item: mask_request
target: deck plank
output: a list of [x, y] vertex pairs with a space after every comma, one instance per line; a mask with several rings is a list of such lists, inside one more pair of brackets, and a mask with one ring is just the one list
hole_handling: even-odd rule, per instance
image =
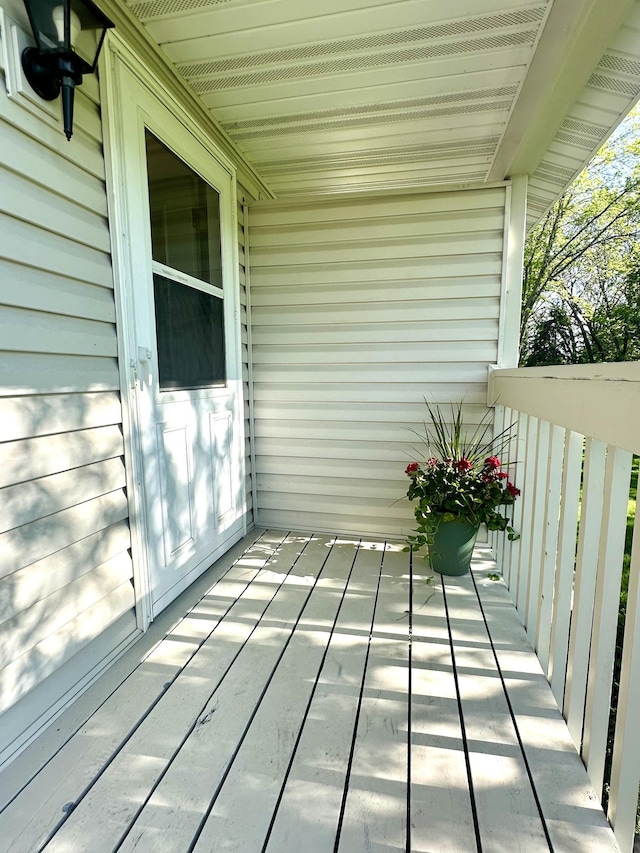
[[208, 853], [213, 850], [236, 851], [259, 850], [263, 845], [306, 712], [324, 657], [354, 561], [353, 545], [343, 549], [336, 544], [323, 568], [322, 575], [307, 604], [239, 753], [209, 815], [194, 849], [195, 853]]
[[265, 851], [271, 853], [298, 849], [303, 838], [305, 853], [325, 853], [333, 851], [339, 822], [350, 752], [373, 619], [377, 585], [381, 567], [381, 554], [366, 547], [358, 552], [347, 590], [347, 595], [339, 613], [296, 752], [275, 815]]
[[411, 578], [410, 557], [397, 545], [335, 537], [269, 531], [244, 542], [193, 586], [198, 595], [179, 599], [157, 622], [167, 632], [134, 648], [58, 722], [59, 733], [49, 731], [0, 776], [0, 792], [9, 804], [0, 815], [0, 848], [15, 853], [102, 853], [108, 851], [287, 853], [343, 853], [397, 851], [417, 853], [620, 853], [504, 585], [486, 577], [494, 565], [487, 547], [476, 549], [474, 576], [426, 582], [424, 566], [418, 562]]
[[550, 687], [534, 654], [522, 625], [511, 605], [509, 595], [503, 583], [489, 580], [478, 572], [475, 579], [480, 600], [485, 612], [510, 701], [554, 849], [563, 853], [603, 853], [617, 850], [609, 825], [591, 789], [585, 768], [575, 749], [565, 722], [556, 704]]
[[[128, 832], [120, 850], [181, 851], [189, 849], [208, 811], [236, 758], [236, 754], [252, 724], [254, 713], [261, 703], [263, 693], [281, 663], [281, 657], [291, 640], [297, 620], [317, 589], [316, 582], [328, 555], [327, 540], [323, 537], [296, 537], [304, 542], [304, 548], [287, 577], [287, 582], [276, 592], [259, 625], [208, 703], [208, 711], [189, 735]], [[286, 556], [281, 550], [283, 561], [282, 571], [287, 571]], [[171, 803], [171, 809], [166, 809], [166, 803]]]
[[[193, 747], [185, 749], [184, 739], [191, 733], [199, 743], [212, 719], [228, 721], [230, 729], [236, 732], [244, 725], [243, 714], [249, 714], [264, 671], [277, 657], [279, 639], [286, 634], [292, 618], [305, 599], [309, 586], [302, 577], [299, 583], [287, 584], [287, 573], [306, 542], [299, 537], [288, 537], [234, 605], [221, 626], [202, 647], [114, 759], [48, 845], [49, 853], [70, 853], [90, 850], [94, 853], [112, 850], [115, 844], [128, 830], [146, 799], [177, 755], [181, 764], [187, 763], [196, 774], [199, 768], [192, 755]], [[230, 732], [216, 753], [217, 763], [225, 763], [225, 748], [233, 750], [236, 735]], [[189, 788], [195, 796], [202, 787], [193, 785], [193, 774], [189, 773]], [[237, 680], [224, 678], [230, 664], [237, 673]], [[175, 814], [174, 832], [178, 832], [184, 812]]]
[[524, 761], [482, 616], [479, 611], [471, 578], [467, 576], [443, 579], [463, 716], [469, 751], [469, 758], [479, 829], [483, 848], [498, 851], [522, 850], [528, 853], [551, 853], [540, 817]]
[[[165, 685], [177, 676], [190, 659], [202, 638], [212, 631], [232, 602], [230, 598], [219, 597], [220, 607], [212, 601], [201, 600], [185, 614], [182, 596], [171, 611], [179, 617], [169, 614], [161, 621], [173, 623], [172, 629], [127, 672], [118, 666], [107, 672], [96, 691], [104, 700], [84, 723], [77, 721], [76, 713], [85, 702], [85, 696], [68, 712], [69, 722], [63, 719], [45, 733], [42, 739], [17, 762], [17, 774], [12, 766], [2, 777], [7, 806], [2, 813], [3, 847], [5, 851], [38, 849], [63, 816], [63, 806], [77, 801], [128, 735], [165, 691]], [[235, 582], [237, 591], [245, 587], [274, 552], [285, 534], [262, 536], [261, 542], [231, 552], [229, 560], [223, 559], [222, 581], [218, 583], [218, 591]], [[34, 777], [22, 794], [12, 785], [25, 784], [26, 773]]]
[[341, 853], [363, 850], [373, 853], [377, 851], [405, 850], [407, 834], [408, 668], [409, 624], [408, 603], [409, 575], [407, 558], [398, 546], [388, 546], [384, 553], [382, 571], [352, 762], [337, 850]]
[[457, 853], [477, 850], [475, 828], [469, 790], [469, 784], [455, 682], [452, 667], [452, 658], [442, 586], [437, 575], [433, 575], [422, 563], [415, 561], [413, 577], [411, 732], [411, 850], [415, 853]]

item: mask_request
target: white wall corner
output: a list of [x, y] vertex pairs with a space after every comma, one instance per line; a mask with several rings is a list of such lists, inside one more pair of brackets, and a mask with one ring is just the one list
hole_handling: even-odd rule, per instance
[[528, 179], [526, 175], [513, 177], [508, 188], [505, 213], [504, 240], [499, 325], [497, 366], [501, 368], [517, 367], [519, 358], [519, 343], [520, 327], [526, 217], [527, 189]]

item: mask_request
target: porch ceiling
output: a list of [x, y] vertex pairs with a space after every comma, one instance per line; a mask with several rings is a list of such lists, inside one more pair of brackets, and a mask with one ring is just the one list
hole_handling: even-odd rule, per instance
[[530, 218], [536, 218], [574, 177], [640, 94], [640, 1], [628, 0], [322, 0], [127, 0], [129, 7], [276, 197], [487, 182], [526, 172], [531, 178]]

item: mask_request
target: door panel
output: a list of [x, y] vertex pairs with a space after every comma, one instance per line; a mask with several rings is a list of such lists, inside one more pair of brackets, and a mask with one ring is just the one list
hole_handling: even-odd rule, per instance
[[217, 524], [222, 524], [232, 511], [234, 506], [233, 495], [232, 467], [231, 460], [233, 447], [232, 438], [233, 431], [230, 412], [226, 412], [221, 415], [212, 415], [211, 420], [211, 429], [214, 451], [212, 458], [214, 462], [214, 469], [213, 482], [215, 483]]
[[165, 551], [165, 565], [169, 565], [176, 556], [179, 549], [196, 539], [193, 521], [194, 500], [191, 462], [189, 450], [191, 444], [187, 426], [170, 427], [165, 424], [158, 424], [159, 453], [162, 464], [162, 498]]
[[239, 294], [234, 175], [178, 117], [179, 110], [170, 110], [123, 65], [118, 66], [120, 140], [126, 141], [117, 152], [116, 165], [122, 173], [117, 182], [124, 240], [119, 248], [123, 295], [122, 322], [128, 327], [126, 356], [137, 378], [131, 407], [136, 496], [140, 505], [132, 533], [137, 561], [137, 582], [145, 588], [144, 601], [152, 618], [242, 535], [244, 525], [242, 383], [239, 325]]

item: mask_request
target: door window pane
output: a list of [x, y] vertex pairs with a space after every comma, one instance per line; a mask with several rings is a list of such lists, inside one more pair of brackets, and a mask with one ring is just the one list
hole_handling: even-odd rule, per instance
[[154, 260], [215, 286], [222, 287], [222, 276], [220, 230], [220, 195], [172, 152], [147, 131], [146, 142], [151, 221], [152, 251]]
[[194, 389], [225, 384], [225, 342], [223, 300], [206, 289], [209, 284], [222, 289], [221, 241], [220, 236], [220, 195], [174, 154], [147, 131], [146, 138], [153, 261], [180, 272], [185, 273], [203, 283], [200, 290], [196, 281], [192, 287], [171, 277], [171, 272], [154, 274], [154, 296], [158, 360], [159, 386], [161, 391]]
[[225, 355], [222, 299], [203, 291], [179, 283], [159, 275], [154, 275], [154, 287], [158, 349], [159, 383], [161, 390], [193, 389], [225, 384]]

